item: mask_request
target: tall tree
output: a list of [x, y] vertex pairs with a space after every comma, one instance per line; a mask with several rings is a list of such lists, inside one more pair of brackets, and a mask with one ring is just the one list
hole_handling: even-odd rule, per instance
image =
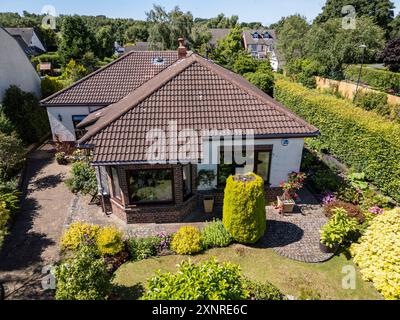
[[238, 27], [234, 27], [230, 32], [226, 38], [219, 40], [212, 54], [212, 58], [218, 63], [228, 68], [233, 69], [233, 66], [236, 60], [239, 55], [244, 54], [244, 50], [242, 46], [242, 29]]
[[365, 62], [371, 61], [375, 61], [384, 47], [385, 43], [384, 31], [374, 23], [372, 19], [368, 17], [363, 17], [358, 19], [358, 28], [347, 30], [342, 28], [341, 19], [331, 19], [324, 23], [318, 24], [314, 24], [305, 37], [305, 53], [307, 57], [318, 62], [327, 68], [330, 77], [341, 77], [344, 65], [357, 63], [361, 62], [364, 49], [360, 48], [360, 45], [366, 45], [365, 54]]
[[304, 57], [304, 48], [306, 35], [310, 27], [305, 17], [298, 15], [294, 15], [288, 17], [281, 23], [282, 27], [278, 28], [278, 35], [277, 48], [283, 55], [286, 61], [289, 62], [294, 59]]
[[114, 53], [114, 44], [116, 40], [115, 32], [111, 26], [107, 25], [100, 28], [95, 35], [97, 47], [97, 56], [101, 59], [105, 58], [106, 57], [111, 57]]
[[388, 26], [394, 17], [394, 9], [395, 7], [393, 2], [389, 0], [354, 0], [350, 1], [346, 0], [327, 0], [325, 5], [322, 10], [322, 12], [315, 20], [316, 23], [320, 23], [325, 22], [332, 18], [339, 18], [343, 17], [342, 10], [343, 6], [352, 5], [355, 9], [357, 17], [368, 16], [372, 18], [374, 22], [386, 31], [389, 30]]
[[225, 28], [229, 29], [234, 27], [238, 24], [239, 18], [236, 14], [230, 17], [227, 17], [222, 13], [215, 17], [208, 20], [207, 23], [207, 27], [210, 28]]
[[394, 20], [390, 23], [389, 27], [391, 31], [390, 32], [390, 38], [392, 39], [396, 39], [394, 38], [400, 37], [400, 13], [399, 13]]
[[149, 36], [148, 27], [143, 23], [139, 23], [129, 27], [126, 31], [125, 34], [126, 41], [133, 43], [134, 43], [138, 41], [147, 41], [147, 40]]
[[84, 21], [82, 17], [76, 15], [74, 16], [70, 16], [64, 17], [61, 30], [62, 39], [60, 44], [59, 51], [60, 58], [64, 67], [72, 59], [79, 61], [81, 60], [85, 53], [90, 51], [95, 52], [96, 50], [96, 43], [94, 35], [89, 29]]
[[382, 54], [383, 61], [384, 63], [391, 71], [398, 72], [400, 71], [400, 35], [399, 37], [390, 41], [389, 42], [386, 47]]

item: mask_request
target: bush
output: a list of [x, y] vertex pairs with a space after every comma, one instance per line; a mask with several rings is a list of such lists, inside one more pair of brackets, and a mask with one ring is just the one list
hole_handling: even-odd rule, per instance
[[367, 180], [371, 181], [384, 193], [400, 201], [400, 155], [400, 125], [389, 122], [372, 112], [365, 111], [355, 107], [351, 102], [322, 94], [315, 90], [311, 90], [281, 78], [275, 82], [275, 98], [307, 121], [320, 129], [322, 135], [306, 142], [309, 147], [318, 151], [326, 149], [343, 163], [359, 172], [365, 172]]
[[274, 76], [272, 72], [272, 71], [267, 73], [265, 72], [246, 73], [244, 76], [247, 80], [260, 89], [264, 92], [271, 96], [273, 95], [274, 81]]
[[321, 243], [327, 247], [333, 249], [338, 245], [342, 245], [347, 241], [351, 240], [354, 235], [358, 232], [358, 224], [356, 219], [350, 218], [347, 212], [343, 209], [339, 208], [340, 209], [332, 209], [333, 214], [327, 224], [323, 226], [320, 231], [321, 237]]
[[15, 132], [15, 128], [14, 126], [1, 109], [2, 107], [0, 104], [0, 133], [2, 133], [6, 135], [11, 135]]
[[95, 195], [97, 192], [97, 183], [96, 174], [94, 168], [90, 166], [89, 162], [83, 161], [78, 161], [73, 164], [71, 169], [72, 177], [66, 181], [67, 186], [72, 192], [76, 193], [81, 192], [82, 194], [86, 194]]
[[286, 72], [289, 77], [294, 81], [298, 82], [309, 88], [316, 88], [316, 81], [315, 76], [323, 74], [325, 72], [324, 68], [314, 61], [309, 59], [303, 59], [299, 58], [291, 61], [286, 67]]
[[345, 210], [349, 217], [357, 219], [358, 223], [362, 224], [365, 220], [365, 216], [364, 215], [359, 207], [353, 204], [344, 202], [342, 201], [334, 201], [324, 206], [324, 210], [325, 214], [328, 218], [331, 218], [334, 214], [335, 209], [336, 209], [340, 208]]
[[22, 168], [25, 158], [26, 151], [21, 141], [15, 134], [9, 135], [4, 134], [0, 132], [0, 180], [8, 180], [15, 175]]
[[202, 250], [201, 235], [200, 231], [196, 228], [192, 226], [185, 226], [181, 227], [177, 233], [173, 235], [173, 240], [172, 238], [171, 246], [173, 251], [179, 254], [188, 255], [194, 254], [199, 252]]
[[52, 68], [59, 68], [61, 67], [61, 63], [60, 58], [57, 52], [49, 52], [33, 58], [30, 60], [36, 65], [43, 63], [49, 62], [52, 64]]
[[59, 91], [63, 89], [66, 85], [65, 81], [61, 80], [60, 80], [56, 77], [51, 77], [46, 75], [46, 77], [42, 79], [41, 84], [41, 86], [42, 98], [46, 98]]
[[368, 91], [359, 91], [354, 101], [355, 105], [364, 109], [368, 111], [373, 111], [377, 113], [382, 116], [386, 116], [390, 115], [390, 107], [388, 104], [388, 98], [387, 94], [383, 93]]
[[146, 238], [133, 238], [129, 239], [128, 244], [129, 251], [132, 259], [134, 261], [144, 260], [157, 255], [160, 244], [160, 237], [148, 237]]
[[202, 232], [202, 240], [203, 248], [206, 249], [214, 247], [225, 247], [229, 246], [232, 242], [232, 238], [226, 230], [222, 222], [218, 220], [213, 222], [206, 225]]
[[97, 234], [96, 240], [97, 248], [101, 256], [106, 256], [104, 255], [114, 256], [120, 253], [124, 250], [125, 246], [122, 232], [117, 229], [118, 228], [112, 227], [103, 227], [105, 228], [100, 228]]
[[225, 228], [232, 237], [232, 238], [240, 243], [255, 243], [264, 235], [266, 227], [265, 198], [264, 193], [264, 183], [262, 178], [252, 173], [253, 174], [245, 175], [230, 176], [227, 180], [225, 191], [223, 209], [223, 224]]
[[[385, 70], [377, 69], [367, 67], [362, 70], [361, 82], [366, 84], [376, 89], [387, 92], [390, 91], [400, 92], [400, 73], [397, 73]], [[356, 65], [351, 65], [353, 66], [348, 66], [344, 72], [346, 79], [356, 82], [358, 81], [360, 66]]]
[[286, 300], [285, 295], [276, 287], [270, 283], [269, 282], [263, 283], [257, 282], [247, 279], [245, 279], [244, 286], [245, 290], [249, 292], [249, 299], [252, 300]]
[[67, 164], [67, 162], [66, 153], [64, 152], [58, 152], [55, 154], [55, 158], [58, 164], [63, 165]]
[[4, 240], [7, 234], [7, 230], [8, 222], [11, 216], [10, 212], [11, 211], [7, 209], [6, 206], [5, 202], [1, 201], [0, 202], [0, 250], [1, 250]]
[[61, 241], [61, 248], [64, 250], [71, 250], [76, 251], [81, 245], [89, 243], [96, 244], [96, 239], [100, 229], [100, 226], [94, 225], [90, 225], [86, 223], [74, 222], [76, 223], [71, 224], [67, 230], [63, 234]]
[[58, 300], [106, 300], [111, 292], [111, 276], [107, 270], [106, 265], [103, 258], [97, 258], [96, 254], [96, 250], [88, 246], [82, 246], [73, 258], [55, 268], [55, 275], [57, 283], [55, 298]]
[[394, 209], [374, 218], [371, 222], [364, 235], [359, 240], [359, 244], [353, 244], [350, 250], [354, 258], [354, 262], [361, 268], [361, 273], [364, 280], [368, 281], [372, 281], [377, 290], [387, 299], [400, 299], [400, 245], [400, 209]]
[[212, 259], [199, 265], [194, 265], [187, 261], [183, 261], [178, 267], [178, 272], [174, 274], [170, 273], [159, 273], [148, 280], [148, 290], [142, 299], [145, 300], [240, 300], [248, 298], [248, 294], [244, 287], [239, 266], [233, 264], [229, 262], [225, 263], [219, 263], [216, 259]]

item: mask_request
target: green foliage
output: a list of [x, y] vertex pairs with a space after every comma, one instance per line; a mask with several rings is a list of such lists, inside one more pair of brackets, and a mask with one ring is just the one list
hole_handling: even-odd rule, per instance
[[96, 251], [95, 249], [89, 246], [82, 246], [73, 257], [55, 268], [55, 275], [57, 283], [55, 298], [58, 300], [106, 300], [111, 292], [111, 276], [108, 272], [103, 258], [97, 258]]
[[321, 237], [321, 243], [329, 248], [333, 248], [338, 245], [341, 245], [350, 240], [357, 233], [358, 229], [358, 223], [356, 219], [349, 217], [348, 213], [343, 208], [337, 208], [332, 210], [333, 214], [327, 224], [322, 227], [320, 231]]
[[88, 74], [88, 70], [82, 65], [78, 64], [75, 60], [71, 59], [67, 65], [65, 67], [62, 76], [63, 79], [68, 80], [71, 82], [75, 82], [79, 80]]
[[400, 33], [399, 36], [396, 38], [388, 42], [388, 43], [382, 54], [383, 61], [386, 67], [387, 66], [388, 67], [390, 71], [396, 72], [400, 72]]
[[55, 154], [55, 158], [58, 164], [63, 165], [67, 164], [67, 162], [66, 153], [64, 152], [58, 152]]
[[[358, 206], [351, 203], [347, 203], [342, 201], [338, 201], [336, 200], [324, 206], [324, 211], [326, 216], [329, 218], [333, 216], [335, 212], [335, 209], [344, 209], [349, 217], [357, 219], [357, 220], [361, 225], [365, 220], [365, 216], [361, 210]], [[368, 209], [372, 207], [372, 206], [368, 208]]]
[[23, 164], [25, 160], [25, 156], [26, 152], [21, 140], [14, 134], [10, 135], [7, 135], [0, 132], [0, 180], [7, 180], [14, 176], [17, 172], [17, 171], [21, 169]]
[[51, 63], [52, 68], [61, 68], [61, 64], [60, 57], [58, 53], [59, 52], [48, 52], [33, 58], [31, 60], [34, 65], [37, 65], [41, 63]]
[[368, 183], [364, 180], [366, 179], [365, 174], [366, 173], [360, 172], [362, 173], [353, 172], [355, 173], [350, 173], [347, 177], [347, 179], [350, 183], [352, 187], [358, 190], [360, 190], [362, 191], [367, 189], [368, 187]]
[[84, 161], [79, 161], [74, 163], [73, 164], [71, 170], [72, 177], [66, 181], [66, 184], [71, 191], [75, 193], [81, 192], [83, 194], [88, 194], [93, 195], [97, 193], [97, 182], [95, 170], [88, 162]]
[[354, 258], [354, 262], [361, 268], [361, 273], [364, 280], [368, 281], [372, 281], [377, 290], [387, 299], [396, 300], [400, 299], [400, 246], [398, 245], [400, 242], [400, 209], [395, 209], [376, 217], [371, 221], [369, 226], [363, 236], [359, 239], [359, 243], [351, 246], [351, 252]]
[[[376, 89], [387, 92], [393, 91], [396, 92], [400, 92], [400, 73], [391, 72], [387, 70], [376, 69], [367, 67], [364, 67], [362, 71], [361, 82], [366, 84]], [[344, 72], [346, 79], [357, 82], [358, 78], [360, 69], [360, 65], [352, 65], [347, 67]]]
[[216, 47], [212, 53], [211, 58], [219, 64], [230, 69], [233, 69], [233, 66], [239, 56], [244, 54], [244, 50], [241, 43], [242, 39], [242, 30], [238, 27], [234, 27], [230, 32], [227, 37], [218, 41]]
[[391, 30], [390, 36], [389, 34], [390, 39], [394, 39], [400, 37], [400, 12], [395, 18], [389, 25], [389, 27]]
[[44, 108], [40, 107], [38, 98], [33, 94], [22, 91], [18, 86], [10, 86], [5, 92], [2, 111], [15, 127], [15, 129], [19, 137], [26, 143], [31, 143], [36, 142], [46, 134], [49, 132], [49, 124], [46, 110]]
[[172, 238], [171, 246], [172, 250], [178, 254], [189, 255], [197, 253], [201, 251], [202, 249], [201, 233], [198, 229], [192, 226], [184, 226], [179, 229], [177, 233], [173, 235], [173, 240]]
[[101, 59], [112, 56], [114, 53], [114, 44], [116, 40], [116, 37], [113, 28], [110, 26], [103, 26], [97, 31], [95, 35], [97, 46], [97, 56]]
[[125, 36], [127, 42], [131, 42], [134, 43], [138, 41], [142, 41], [146, 42], [149, 36], [148, 27], [144, 24], [135, 24], [137, 25], [133, 25], [126, 29]]
[[265, 198], [264, 191], [264, 182], [262, 178], [252, 173], [253, 174], [245, 175], [230, 176], [227, 180], [224, 197], [223, 212], [223, 224], [233, 239], [240, 243], [255, 243], [264, 235], [266, 228]]
[[64, 81], [59, 79], [58, 77], [51, 77], [47, 75], [43, 78], [41, 82], [41, 86], [42, 98], [45, 98], [63, 89], [66, 85]]
[[13, 190], [14, 191], [8, 192], [0, 191], [0, 252], [5, 238], [8, 233], [8, 228], [9, 220], [18, 212], [19, 208], [19, 200], [18, 195], [19, 195], [17, 191]]
[[230, 17], [225, 16], [222, 12], [220, 15], [219, 13], [216, 17], [209, 19], [208, 19], [206, 23], [208, 28], [222, 28], [229, 29], [233, 28], [238, 25], [239, 18], [237, 15], [233, 15]]
[[10, 211], [6, 208], [6, 204], [4, 202], [0, 201], [0, 250], [1, 250], [4, 240], [7, 234], [7, 225], [9, 220], [11, 216]]
[[300, 294], [298, 298], [298, 300], [321, 300], [321, 296], [320, 293], [319, 293], [314, 290], [310, 288], [302, 288]]
[[266, 93], [271, 96], [273, 95], [274, 85], [274, 76], [272, 72], [264, 73], [266, 72], [257, 72], [253, 73], [247, 73], [243, 76], [253, 84]]
[[13, 135], [11, 134], [15, 131], [15, 127], [14, 126], [4, 113], [2, 110], [2, 106], [0, 104], [0, 133], [2, 133], [8, 135]]
[[128, 244], [128, 246], [132, 261], [136, 261], [143, 260], [157, 255], [157, 251], [160, 244], [160, 238], [158, 237], [149, 237], [145, 238], [133, 238], [129, 239]]
[[97, 234], [96, 241], [97, 249], [101, 256], [114, 256], [122, 252], [125, 248], [122, 232], [117, 229], [117, 228], [109, 226], [109, 227], [100, 228]]
[[226, 230], [221, 221], [218, 220], [211, 223], [208, 223], [201, 233], [202, 241], [203, 248], [206, 249], [216, 247], [225, 247], [229, 246], [232, 242], [232, 238]]
[[387, 94], [383, 93], [368, 91], [359, 91], [354, 102], [356, 105], [368, 111], [373, 111], [382, 116], [388, 116], [390, 113], [390, 107], [387, 102], [388, 100]]
[[237, 58], [233, 65], [233, 71], [241, 75], [243, 75], [247, 73], [252, 73], [256, 72], [258, 66], [257, 62], [253, 57], [248, 54], [240, 54]]
[[316, 81], [315, 76], [320, 75], [325, 73], [324, 68], [320, 64], [315, 61], [308, 59], [294, 59], [289, 63], [287, 64], [286, 68], [286, 72], [289, 77], [294, 81], [298, 82], [309, 88], [316, 88]]
[[270, 283], [269, 282], [263, 283], [258, 282], [247, 279], [245, 279], [244, 284], [244, 286], [245, 290], [249, 292], [249, 300], [286, 300], [285, 295], [276, 287]]
[[195, 265], [187, 261], [183, 261], [178, 267], [178, 272], [174, 274], [170, 273], [159, 273], [148, 280], [148, 290], [142, 300], [240, 300], [248, 298], [248, 294], [244, 287], [239, 266], [233, 264], [229, 262], [224, 263], [220, 263], [216, 260], [212, 259], [200, 265]]
[[364, 172], [367, 179], [375, 185], [385, 194], [400, 202], [400, 195], [398, 191], [400, 187], [400, 138], [398, 134], [400, 126], [389, 122], [374, 113], [355, 108], [353, 104], [349, 101], [322, 94], [317, 91], [308, 89], [281, 78], [276, 80], [274, 97], [305, 120], [319, 128], [322, 136], [306, 141], [309, 147], [316, 150], [326, 149], [348, 167], [353, 167], [355, 171]]

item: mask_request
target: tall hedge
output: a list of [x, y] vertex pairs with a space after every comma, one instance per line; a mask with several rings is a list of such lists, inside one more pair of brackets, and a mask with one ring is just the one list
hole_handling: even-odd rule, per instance
[[223, 222], [224, 226], [234, 240], [240, 243], [255, 243], [262, 237], [265, 232], [266, 226], [265, 198], [264, 191], [264, 182], [262, 178], [252, 173], [253, 174], [231, 176], [228, 178], [225, 190], [223, 212]]
[[[392, 90], [396, 92], [400, 92], [400, 73], [397, 73], [386, 70], [374, 69], [375, 68], [364, 67], [362, 71], [361, 82], [366, 84], [372, 87], [386, 92]], [[360, 66], [352, 65], [353, 66], [348, 66], [344, 72], [346, 79], [353, 81], [358, 81]]]
[[345, 164], [360, 172], [365, 172], [367, 178], [380, 188], [383, 192], [400, 202], [400, 125], [387, 121], [382, 117], [373, 112], [367, 111], [357, 107], [349, 101], [337, 98], [330, 95], [321, 93], [315, 90], [311, 90], [282, 78], [278, 78], [275, 85], [275, 98], [307, 121], [320, 129], [321, 133], [320, 137], [312, 139], [307, 142], [310, 147], [319, 151], [323, 149], [327, 150]]

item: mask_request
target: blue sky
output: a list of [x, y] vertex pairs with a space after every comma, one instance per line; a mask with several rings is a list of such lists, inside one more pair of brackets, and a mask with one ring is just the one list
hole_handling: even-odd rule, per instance
[[[145, 19], [145, 12], [151, 9], [153, 2], [170, 9], [177, 5], [184, 11], [191, 11], [195, 17], [212, 17], [222, 12], [228, 15], [239, 15], [241, 21], [247, 22], [254, 21], [260, 21], [264, 24], [269, 24], [278, 21], [281, 17], [296, 13], [299, 13], [306, 16], [310, 21], [317, 16], [326, 0], [113, 0], [115, 1], [106, 0], [0, 0], [0, 12], [10, 11], [22, 13], [23, 9], [31, 12], [40, 13], [43, 5], [53, 5], [56, 9], [58, 14], [66, 14], [105, 15], [111, 17], [116, 17], [140, 19]], [[396, 6], [396, 14], [400, 9], [400, 0], [392, 0]]]

